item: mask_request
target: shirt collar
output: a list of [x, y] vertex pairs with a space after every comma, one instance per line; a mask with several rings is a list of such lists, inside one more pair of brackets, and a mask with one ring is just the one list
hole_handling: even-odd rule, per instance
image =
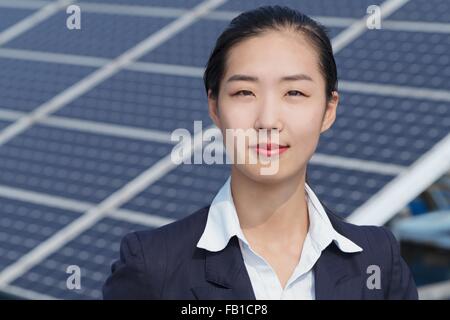
[[[248, 245], [248, 242], [243, 233], [241, 228], [231, 192], [231, 176], [229, 176], [224, 184], [216, 195], [211, 204], [209, 210], [206, 225], [203, 233], [196, 246], [210, 251], [215, 252], [223, 250], [227, 245], [231, 237], [236, 236], [244, 243]], [[308, 235], [314, 248], [320, 252], [326, 248], [333, 240], [342, 252], [359, 252], [363, 249], [347, 238], [336, 231], [333, 227], [323, 207], [317, 197], [307, 183], [305, 183], [305, 189], [307, 197], [310, 226], [308, 231]]]

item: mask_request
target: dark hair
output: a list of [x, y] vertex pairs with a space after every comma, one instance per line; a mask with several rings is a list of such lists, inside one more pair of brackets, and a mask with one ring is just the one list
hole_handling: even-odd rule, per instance
[[326, 28], [306, 15], [298, 11], [285, 6], [264, 6], [248, 11], [242, 13], [233, 19], [228, 26], [217, 39], [216, 44], [209, 57], [203, 77], [206, 93], [211, 89], [213, 98], [218, 98], [220, 83], [224, 74], [227, 55], [231, 48], [238, 43], [251, 37], [256, 36], [268, 30], [281, 30], [287, 27], [291, 27], [305, 35], [318, 52], [320, 69], [326, 83], [326, 95], [328, 99], [332, 96], [332, 91], [337, 91], [337, 71], [331, 45]]

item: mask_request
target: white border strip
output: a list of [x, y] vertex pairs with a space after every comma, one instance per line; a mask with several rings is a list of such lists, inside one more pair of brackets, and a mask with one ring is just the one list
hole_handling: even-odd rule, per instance
[[73, 211], [78, 212], [84, 212], [90, 209], [95, 206], [94, 204], [82, 201], [65, 198], [57, 196], [34, 191], [17, 188], [5, 185], [0, 185], [0, 197], [2, 197], [19, 201], [57, 208], [65, 210]]
[[173, 219], [161, 216], [155, 215], [146, 214], [126, 209], [120, 208], [122, 209], [117, 209], [112, 211], [108, 216], [120, 220], [152, 227], [159, 227], [170, 223], [176, 221]]
[[0, 48], [0, 57], [3, 58], [26, 60], [40, 62], [61, 64], [81, 66], [92, 67], [97, 68], [102, 67], [107, 64], [112, 62], [112, 60], [106, 58], [102, 58], [89, 56], [55, 53], [20, 49]]
[[359, 159], [341, 157], [317, 153], [316, 153], [310, 158], [310, 163], [313, 164], [321, 165], [338, 168], [374, 173], [385, 175], [397, 175], [402, 173], [407, 170], [407, 167], [397, 165]]
[[376, 194], [361, 206], [354, 211], [347, 219], [349, 222], [360, 225], [383, 225], [393, 217], [413, 199], [450, 169], [450, 133], [447, 136], [435, 145], [404, 172], [395, 178]]
[[[332, 45], [334, 54], [338, 53], [341, 50], [367, 30], [367, 15], [358, 20], [345, 30], [338, 34], [332, 41]], [[383, 20], [387, 18], [398, 9], [407, 3], [410, 0], [387, 0], [380, 5], [381, 16]]]
[[450, 102], [450, 92], [446, 90], [442, 90], [426, 88], [393, 85], [389, 84], [389, 85], [373, 83], [352, 81], [346, 81], [344, 80], [339, 82], [339, 90], [350, 92], [374, 94], [385, 96], [392, 96], [410, 98], [429, 100]]
[[41, 9], [8, 28], [0, 33], [0, 46], [4, 45], [4, 44], [20, 35], [29, 30], [56, 13], [63, 7], [73, 3], [73, 0], [58, 0], [60, 1], [53, 2], [41, 8]]
[[[118, 125], [86, 120], [71, 118], [56, 116], [50, 116], [37, 122], [38, 123], [53, 127], [59, 128], [99, 134], [146, 141], [156, 142], [170, 144], [175, 144], [175, 142], [171, 140], [171, 133], [157, 130], [145, 129], [134, 127]], [[16, 120], [27, 113], [11, 111], [3, 109], [0, 109], [0, 120]]]
[[51, 116], [38, 122], [46, 125], [60, 128], [76, 130], [84, 132], [96, 133], [105, 135], [121, 137], [169, 144], [175, 144], [175, 142], [171, 140], [171, 133], [157, 130], [147, 129], [143, 129], [136, 127], [118, 125], [86, 120], [56, 116]]
[[387, 30], [403, 31], [412, 32], [418, 32], [439, 33], [450, 33], [450, 23], [436, 23], [426, 22], [410, 21], [406, 21], [388, 20], [382, 22], [381, 28]]
[[13, 121], [18, 119], [24, 115], [26, 113], [22, 112], [19, 112], [11, 110], [4, 109], [0, 109], [0, 119], [3, 120]]
[[190, 9], [177, 8], [173, 8], [152, 6], [130, 5], [117, 4], [97, 3], [81, 2], [77, 3], [80, 7], [82, 12], [86, 12], [106, 14], [119, 15], [141, 16], [148, 17], [160, 17], [177, 18], [187, 13]]
[[157, 73], [171, 75], [193, 77], [198, 78], [202, 78], [204, 70], [203, 68], [178, 65], [164, 64], [160, 63], [140, 62], [135, 62], [127, 67], [127, 70], [142, 72]]
[[31, 0], [13, 0], [15, 1], [7, 0], [0, 0], [0, 7], [6, 8], [17, 9], [30, 9], [30, 10], [43, 8], [42, 7], [52, 3], [52, 1]]
[[[175, 144], [175, 142], [171, 140], [171, 133], [163, 131], [147, 129], [129, 126], [119, 125], [73, 118], [57, 116], [50, 116], [37, 122], [48, 126], [66, 129], [75, 130], [82, 132], [87, 132], [105, 135], [122, 137], [127, 138], [155, 142], [170, 144]], [[0, 108], [0, 120], [14, 121], [22, 117], [27, 114], [23, 112], [12, 111]]]

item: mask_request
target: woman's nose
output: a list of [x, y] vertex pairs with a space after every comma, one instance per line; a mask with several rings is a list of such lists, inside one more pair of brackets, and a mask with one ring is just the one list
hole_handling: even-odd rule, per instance
[[273, 130], [273, 129], [281, 131], [283, 126], [282, 122], [280, 118], [281, 109], [279, 103], [279, 102], [274, 101], [274, 99], [271, 100], [267, 99], [260, 104], [254, 126], [256, 130], [262, 129]]

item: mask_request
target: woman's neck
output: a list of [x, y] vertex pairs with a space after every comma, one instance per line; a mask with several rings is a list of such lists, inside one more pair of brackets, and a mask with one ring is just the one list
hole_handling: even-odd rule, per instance
[[288, 180], [274, 184], [266, 184], [255, 181], [247, 177], [234, 167], [232, 167], [231, 174], [231, 190], [234, 203], [239, 219], [241, 227], [246, 237], [251, 237], [254, 243], [288, 243], [297, 242], [305, 237], [309, 227], [308, 207], [305, 195], [305, 171], [298, 175]]

